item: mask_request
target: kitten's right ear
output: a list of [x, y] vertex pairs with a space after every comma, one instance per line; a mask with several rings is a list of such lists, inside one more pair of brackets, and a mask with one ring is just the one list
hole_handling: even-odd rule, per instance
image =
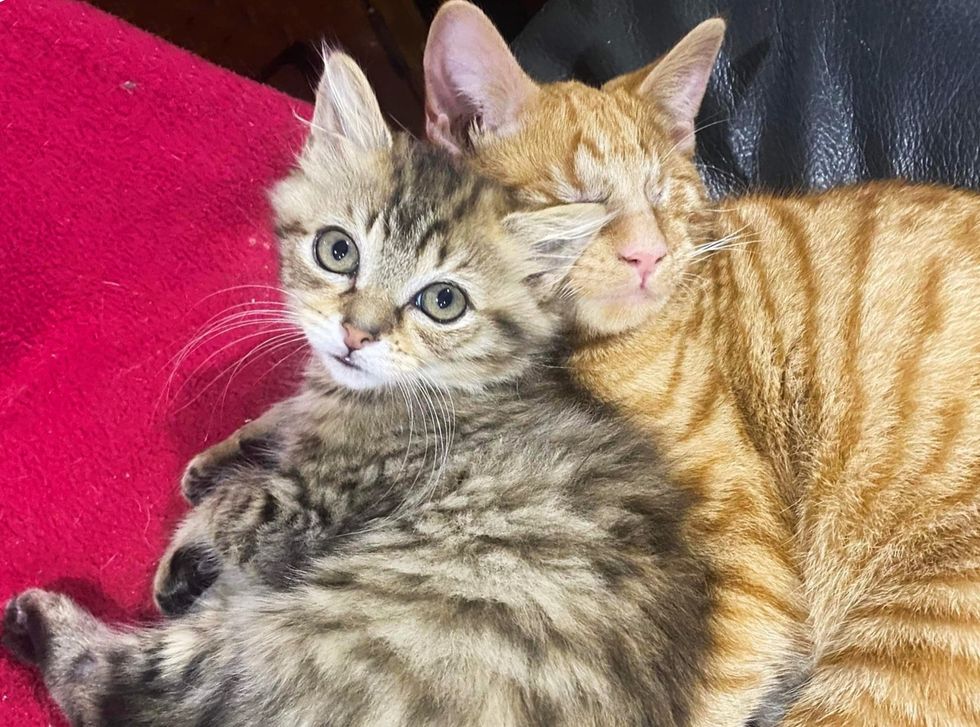
[[324, 57], [324, 70], [317, 89], [314, 113], [309, 140], [312, 148], [336, 152], [359, 151], [369, 151], [387, 148], [392, 145], [392, 137], [381, 111], [376, 97], [367, 79], [355, 61], [345, 53], [326, 51]]
[[474, 126], [482, 132], [506, 134], [515, 128], [521, 111], [538, 92], [538, 87], [522, 69], [489, 18], [477, 7], [461, 0], [453, 0], [440, 7], [431, 25], [424, 54], [426, 97], [426, 128], [430, 140], [454, 154], [462, 153], [467, 148], [469, 131]]

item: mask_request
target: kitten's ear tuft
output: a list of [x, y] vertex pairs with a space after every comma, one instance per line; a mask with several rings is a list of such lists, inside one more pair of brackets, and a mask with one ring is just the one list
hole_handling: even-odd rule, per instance
[[361, 69], [351, 57], [342, 52], [324, 50], [324, 70], [317, 89], [314, 113], [311, 127], [310, 142], [316, 148], [338, 151], [342, 150], [369, 151], [387, 148], [392, 145], [392, 137], [379, 107], [377, 99]]
[[702, 102], [713, 67], [724, 39], [726, 24], [721, 18], [712, 18], [701, 23], [692, 30], [667, 54], [650, 65], [639, 71], [624, 75], [608, 83], [605, 87], [609, 89], [622, 88], [635, 94], [652, 100], [669, 118], [676, 148], [684, 153], [692, 154], [695, 147], [695, 119]]
[[575, 203], [555, 206], [535, 211], [511, 213], [504, 220], [505, 228], [523, 244], [528, 252], [528, 278], [542, 281], [546, 287], [553, 290], [566, 276], [582, 252], [612, 217], [603, 205], [595, 203]]
[[468, 149], [470, 131], [474, 128], [483, 133], [506, 135], [516, 128], [521, 111], [538, 92], [538, 87], [525, 73], [490, 20], [478, 7], [461, 0], [451, 0], [440, 8], [431, 25], [424, 54], [426, 97], [426, 128], [430, 140], [457, 155]]

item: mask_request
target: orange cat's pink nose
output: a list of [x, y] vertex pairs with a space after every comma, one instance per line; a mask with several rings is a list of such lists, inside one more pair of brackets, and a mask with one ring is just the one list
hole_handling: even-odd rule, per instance
[[375, 340], [373, 336], [369, 333], [359, 329], [346, 322], [343, 323], [344, 335], [344, 343], [350, 351], [358, 350], [362, 348], [367, 344]]
[[663, 242], [651, 245], [635, 244], [627, 247], [620, 252], [620, 258], [632, 266], [640, 277], [640, 289], [646, 288], [649, 277], [655, 270], [657, 266], [667, 255], [667, 249]]

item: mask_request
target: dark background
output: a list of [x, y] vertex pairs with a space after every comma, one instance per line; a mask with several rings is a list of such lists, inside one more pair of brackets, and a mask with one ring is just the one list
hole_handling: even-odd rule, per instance
[[[382, 108], [394, 121], [417, 133], [421, 130], [423, 102], [422, 54], [428, 25], [442, 0], [162, 0], [89, 0], [94, 5], [236, 73], [270, 85], [296, 97], [311, 100], [319, 70], [319, 48], [322, 41], [345, 48], [362, 64], [380, 99]], [[480, 0], [476, 2], [486, 11], [509, 40], [519, 32], [545, 0]]]

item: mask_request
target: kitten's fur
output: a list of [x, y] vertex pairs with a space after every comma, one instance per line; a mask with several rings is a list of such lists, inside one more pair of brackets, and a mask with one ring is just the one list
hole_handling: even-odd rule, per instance
[[[708, 203], [693, 163], [694, 118], [725, 28], [717, 18], [701, 24], [659, 62], [595, 89], [573, 82], [538, 86], [523, 73], [487, 19], [474, 6], [453, 1], [443, 6], [433, 25], [426, 54], [429, 135], [455, 153], [469, 154], [482, 170], [542, 203], [602, 201], [616, 217], [571, 271], [582, 343], [572, 362], [583, 384], [635, 416], [666, 453], [674, 475], [695, 488], [703, 498], [687, 523], [692, 542], [702, 542], [720, 574], [710, 673], [696, 711], [695, 725], [741, 725], [763, 707], [766, 694], [803, 679], [782, 725], [870, 727], [980, 725], [980, 247], [980, 197], [972, 192], [882, 182], [785, 199], [762, 194]], [[634, 259], [645, 241], [650, 250], [664, 242], [669, 252], [641, 289]]]
[[[6, 608], [4, 640], [18, 655], [38, 665], [53, 696], [77, 725], [138, 725], [318, 725], [684, 725], [706, 638], [707, 573], [678, 538], [687, 498], [665, 482], [646, 439], [573, 385], [554, 350], [561, 327], [552, 299], [568, 267], [605, 215], [593, 205], [526, 213], [516, 210], [508, 193], [404, 137], [391, 138], [364, 78], [350, 59], [335, 53], [327, 59], [309, 141], [295, 170], [272, 195], [281, 234], [282, 275], [296, 317], [307, 333], [315, 355], [301, 393], [275, 408], [264, 423], [262, 446], [245, 447], [233, 467], [194, 482], [192, 510], [177, 536], [173, 560], [209, 567], [214, 584], [192, 605], [193, 592], [178, 606], [187, 612], [150, 629], [111, 630], [59, 594], [32, 590], [13, 599]], [[324, 225], [342, 225], [357, 243], [362, 258], [355, 278], [325, 272], [313, 260], [313, 237]], [[438, 325], [410, 303], [415, 292], [430, 282], [447, 280], [463, 286], [471, 305], [463, 319]], [[342, 321], [377, 339], [344, 356]]]

